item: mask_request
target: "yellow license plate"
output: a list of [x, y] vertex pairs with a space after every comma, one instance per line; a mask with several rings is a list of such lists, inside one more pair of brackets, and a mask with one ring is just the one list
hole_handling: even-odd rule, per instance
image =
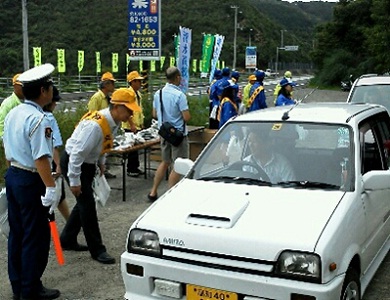
[[220, 290], [205, 287], [188, 284], [187, 283], [186, 290], [187, 300], [237, 300], [238, 298], [237, 294], [231, 292]]

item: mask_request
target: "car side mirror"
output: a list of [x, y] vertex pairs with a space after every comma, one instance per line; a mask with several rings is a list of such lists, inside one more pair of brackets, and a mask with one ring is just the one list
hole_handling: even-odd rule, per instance
[[363, 186], [364, 190], [379, 190], [390, 189], [390, 170], [379, 170], [381, 171], [373, 170], [375, 171], [370, 171], [364, 174], [363, 177]]
[[181, 175], [185, 175], [190, 171], [194, 164], [195, 163], [191, 160], [187, 158], [178, 158], [175, 160], [174, 167], [174, 171], [179, 174]]

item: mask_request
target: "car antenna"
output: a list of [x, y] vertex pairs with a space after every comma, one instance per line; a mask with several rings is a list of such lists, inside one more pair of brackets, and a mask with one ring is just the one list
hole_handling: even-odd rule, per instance
[[283, 113], [282, 120], [285, 121], [289, 119], [289, 115], [290, 111], [300, 104], [303, 100], [304, 100], [314, 92], [318, 89], [318, 86], [316, 87], [302, 98], [297, 101], [290, 109]]

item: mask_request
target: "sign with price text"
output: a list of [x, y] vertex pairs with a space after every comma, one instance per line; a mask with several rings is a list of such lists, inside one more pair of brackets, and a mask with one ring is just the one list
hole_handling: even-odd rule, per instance
[[159, 60], [161, 55], [161, 0], [128, 0], [128, 53], [130, 57], [130, 60]]

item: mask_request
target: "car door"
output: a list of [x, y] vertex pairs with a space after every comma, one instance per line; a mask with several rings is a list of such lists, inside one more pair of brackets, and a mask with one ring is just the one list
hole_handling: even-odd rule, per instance
[[[362, 271], [365, 272], [369, 265], [384, 243], [389, 231], [390, 221], [389, 222], [390, 206], [390, 190], [388, 185], [382, 188], [366, 191], [362, 191], [361, 195], [363, 206], [365, 210], [365, 218], [366, 224], [365, 241], [362, 250]], [[384, 113], [368, 119], [359, 126], [360, 138], [361, 176], [371, 171], [380, 170], [387, 170], [388, 174], [383, 176], [388, 176], [390, 181], [389, 158], [388, 153], [384, 146], [386, 141], [390, 139], [390, 123], [389, 116]]]

